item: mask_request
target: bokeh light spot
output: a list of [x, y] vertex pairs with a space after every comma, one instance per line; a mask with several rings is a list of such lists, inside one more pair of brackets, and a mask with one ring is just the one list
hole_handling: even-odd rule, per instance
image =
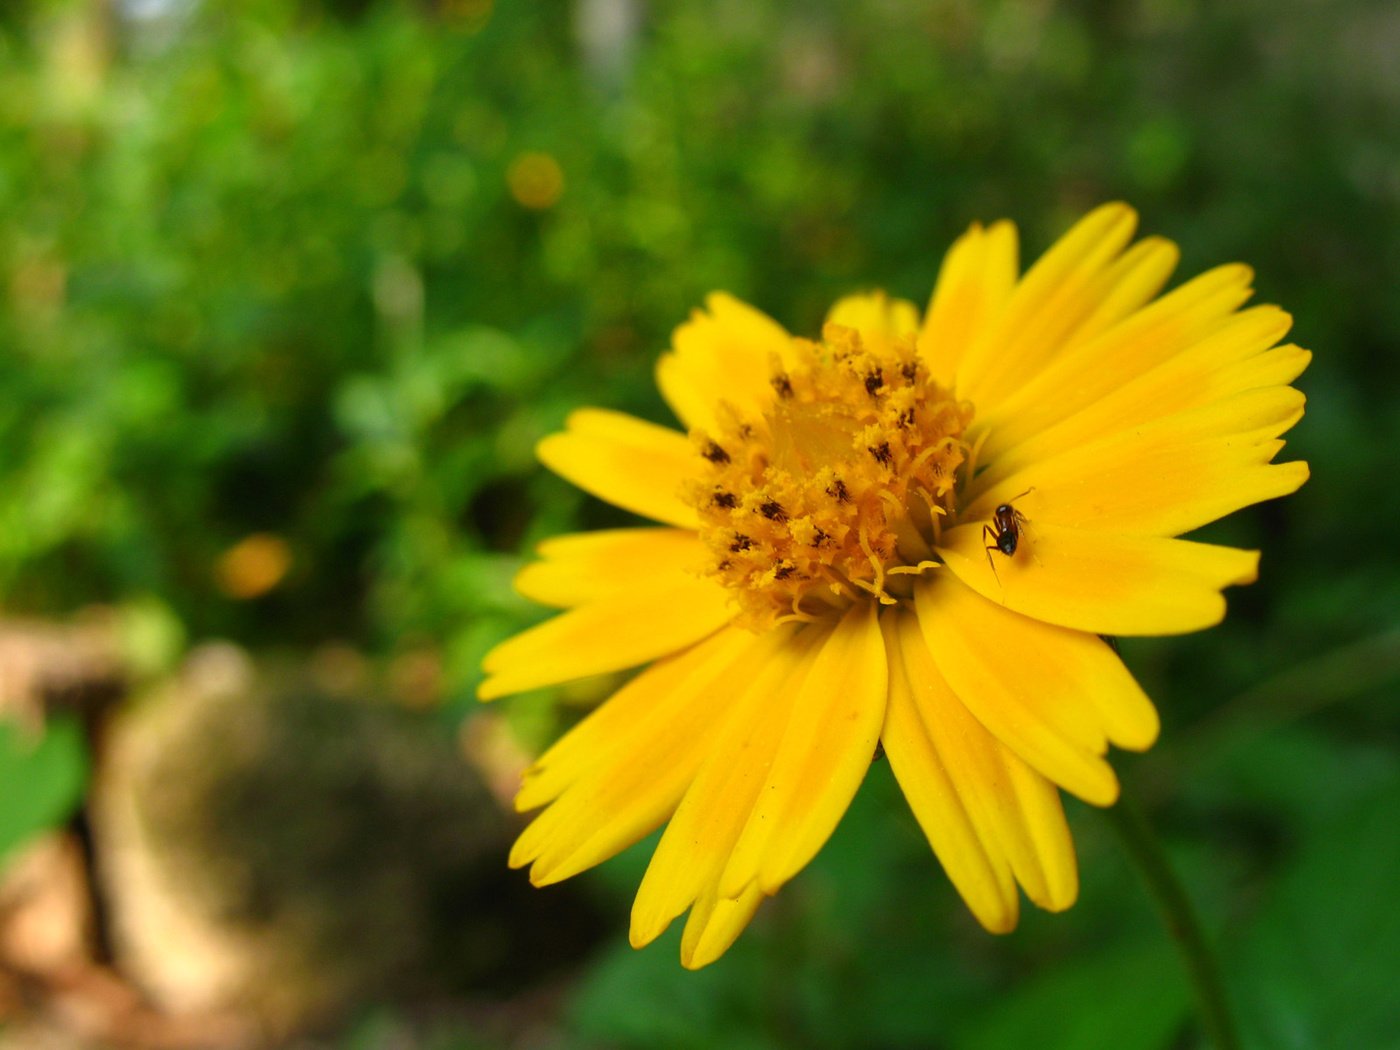
[[220, 590], [229, 597], [238, 600], [254, 599], [268, 593], [282, 582], [291, 566], [292, 559], [289, 546], [282, 537], [270, 533], [256, 533], [248, 536], [227, 550], [218, 560], [215, 567], [215, 579]]
[[512, 196], [521, 206], [534, 210], [545, 210], [555, 205], [562, 195], [565, 183], [563, 171], [556, 159], [548, 153], [538, 152], [527, 152], [521, 154], [513, 160], [507, 171], [507, 185]]

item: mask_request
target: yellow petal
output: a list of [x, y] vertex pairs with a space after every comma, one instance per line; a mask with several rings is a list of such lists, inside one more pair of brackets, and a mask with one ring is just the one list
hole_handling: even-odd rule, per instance
[[[996, 460], [983, 484], [1067, 448], [1077, 447], [1178, 413], [1219, 403], [1251, 390], [1285, 385], [1302, 373], [1312, 355], [1294, 346], [1267, 352], [1287, 330], [1291, 322], [1287, 314], [1272, 307], [1259, 307], [1227, 319], [1189, 348], [1092, 402], [1085, 404], [1035, 433], [1011, 418], [1002, 428], [1001, 440], [986, 442], [982, 453]], [[1072, 404], [1080, 402], [1076, 395], [1064, 398]]]
[[681, 962], [688, 969], [697, 970], [715, 961], [729, 948], [750, 922], [764, 896], [757, 886], [750, 886], [736, 899], [722, 897], [712, 888], [706, 890], [693, 906], [685, 927], [681, 947]]
[[597, 409], [580, 409], [569, 415], [564, 432], [545, 437], [537, 447], [538, 457], [548, 468], [588, 492], [615, 505], [648, 518], [690, 529], [697, 527], [696, 511], [682, 500], [680, 493], [685, 482], [696, 473], [700, 461], [686, 435], [616, 412]]
[[788, 354], [792, 339], [781, 326], [761, 312], [724, 293], [716, 292], [707, 297], [705, 310], [696, 310], [689, 321], [677, 328], [673, 336], [672, 351], [661, 356], [657, 366], [657, 381], [663, 395], [681, 421], [689, 427], [700, 427], [712, 433], [716, 431], [715, 408], [723, 399], [745, 414], [757, 414], [772, 399], [770, 380], [774, 355], [783, 360]]
[[880, 353], [886, 353], [900, 337], [916, 335], [919, 329], [918, 309], [913, 303], [900, 299], [892, 299], [881, 290], [869, 293], [849, 296], [841, 299], [828, 312], [826, 323], [855, 328], [860, 334], [864, 345]]
[[980, 476], [970, 486], [971, 501], [960, 516], [963, 521], [989, 521], [996, 506], [1031, 489], [1037, 504], [1031, 519], [1077, 527], [1145, 535], [1172, 536], [1182, 534], [1248, 505], [1295, 491], [1309, 477], [1306, 463], [1270, 464], [1284, 443], [1275, 436], [1291, 427], [1302, 415], [1303, 395], [1293, 388], [1275, 387], [1245, 392], [1218, 403], [1170, 416], [1092, 443], [1068, 448], [989, 484]]
[[1249, 298], [1253, 273], [1248, 267], [1236, 264], [1217, 268], [1202, 274], [1123, 320], [1098, 337], [1068, 348], [1038, 373], [1025, 377], [1024, 383], [999, 401], [978, 405], [978, 424], [988, 430], [982, 457], [995, 459], [1003, 449], [1016, 446], [1027, 438], [1074, 414], [1194, 345], [1229, 321], [1233, 311]]
[[[1001, 456], [981, 480], [984, 485], [1046, 459], [1067, 448], [1075, 448], [1134, 430], [1172, 415], [1225, 402], [1242, 393], [1285, 385], [1302, 372], [1311, 358], [1310, 352], [1289, 346], [1231, 363], [1219, 354], [1214, 362], [1206, 363], [1194, 352], [1170, 363], [1039, 434]], [[1301, 396], [1284, 395], [1301, 406]]]
[[1054, 784], [1023, 761], [1009, 748], [999, 747], [995, 753], [1005, 770], [1008, 813], [1002, 815], [1001, 842], [1012, 858], [1013, 870], [1026, 895], [1038, 906], [1052, 912], [1063, 911], [1074, 904], [1079, 890], [1079, 877], [1073, 842], [1058, 791]]
[[792, 714], [765, 783], [732, 852], [718, 887], [722, 896], [735, 898], [754, 880], [770, 895], [806, 865], [831, 835], [868, 770], [882, 725], [887, 685], [887, 661], [874, 603], [857, 603], [843, 616], [816, 658], [793, 707]]
[[1071, 352], [1075, 346], [1092, 340], [1138, 310], [1157, 295], [1170, 277], [1180, 257], [1179, 249], [1171, 242], [1159, 237], [1147, 237], [1133, 245], [1099, 275], [1089, 295], [1096, 303], [1086, 317], [1075, 326], [1065, 340], [1064, 353]]
[[[715, 701], [743, 688], [784, 631], [762, 639], [740, 629], [729, 628], [681, 655], [645, 671], [598, 710], [616, 707], [605, 719], [581, 724], [567, 747], [556, 746], [528, 774], [520, 798], [529, 800], [558, 795], [520, 836], [509, 859], [515, 868], [533, 862], [530, 879], [536, 886], [558, 882], [603, 861], [650, 833], [672, 812], [710, 751], [719, 720]], [[635, 721], [620, 721], [629, 714]]]
[[535, 688], [635, 666], [683, 649], [728, 623], [732, 616], [728, 592], [710, 579], [674, 576], [639, 585], [631, 591], [574, 608], [500, 643], [485, 656], [482, 666], [489, 676], [478, 689], [478, 697], [484, 701]]
[[[1158, 635], [1184, 633], [1215, 625], [1225, 616], [1225, 600], [1219, 591], [1227, 585], [1252, 583], [1257, 575], [1258, 553], [1182, 540], [1071, 528], [1028, 517], [1020, 532], [1020, 542], [1014, 556], [988, 550], [980, 522], [944, 531], [938, 552], [958, 578], [988, 600], [1038, 620], [1092, 633], [1118, 635]], [[1018, 504], [1028, 516], [1034, 513], [1035, 493]]]
[[[890, 662], [889, 697], [881, 739], [893, 772], [931, 846], [954, 886], [982, 925], [992, 932], [1007, 932], [1015, 927], [1018, 916], [1018, 902], [1011, 870], [991, 835], [984, 841], [958, 791], [942, 756], [932, 741], [921, 706], [928, 709], [928, 720], [938, 720], [937, 699], [925, 699], [926, 695], [946, 686], [933, 670], [934, 684], [926, 670], [916, 678], [908, 670], [901, 652], [900, 623], [910, 617], [888, 612], [882, 619]], [[991, 742], [984, 730], [977, 726], [984, 749]], [[973, 721], [964, 711], [960, 714], [968, 723]], [[989, 790], [979, 784], [974, 790]]]
[[1104, 662], [1090, 643], [1108, 648], [1097, 638], [1034, 621], [989, 602], [950, 576], [917, 587], [916, 606], [919, 624], [940, 673], [978, 721], [1040, 773], [1089, 803], [1106, 806], [1117, 799], [1118, 785], [1113, 769], [1103, 760], [1109, 730], [1095, 694], [1107, 691], [1114, 702], [1121, 698], [1130, 715], [1140, 715], [1142, 705], [1152, 709], [1119, 662], [1116, 670]]
[[967, 351], [998, 318], [1016, 284], [1018, 276], [1017, 228], [1008, 221], [1000, 221], [985, 229], [976, 223], [953, 245], [944, 259], [919, 339], [933, 378], [943, 386], [951, 388]]
[[724, 715], [724, 725], [709, 757], [686, 792], [656, 848], [634, 902], [630, 935], [633, 946], [640, 947], [657, 937], [671, 921], [715, 885], [773, 763], [796, 696], [811, 667], [814, 654], [831, 632], [825, 628], [804, 628], [770, 657], [745, 690], [737, 694]]
[[705, 564], [707, 552], [695, 533], [687, 530], [658, 528], [604, 530], [560, 536], [540, 543], [538, 550], [541, 560], [525, 566], [515, 577], [515, 587], [522, 595], [542, 604], [567, 608], [629, 591], [647, 579], [665, 575], [695, 575]]
[[[1055, 712], [1062, 718], [1061, 731], [1067, 739], [1077, 739], [1103, 752], [1102, 738], [1124, 748], [1143, 751], [1155, 742], [1160, 725], [1154, 706], [1111, 647], [1094, 633], [1063, 628], [1014, 613], [987, 601], [959, 582], [945, 576], [949, 595], [943, 597], [943, 608], [956, 611], [969, 633], [980, 623], [980, 651], [971, 654], [971, 663], [1000, 656], [1004, 666], [996, 669], [1005, 693], [1024, 702], [1030, 691], [1039, 693], [1027, 706], [1039, 712]], [[979, 708], [951, 674], [948, 681], [976, 714]], [[1076, 736], [1071, 728], [1077, 720], [1094, 726], [1091, 741], [1085, 733]], [[965, 677], [969, 660], [950, 660]], [[941, 661], [941, 651], [935, 653], [935, 661]], [[1008, 652], [1016, 656], [1008, 662]]]
[[714, 709], [714, 698], [694, 699], [720, 675], [738, 675], [740, 683], [752, 672], [751, 661], [763, 661], [792, 634], [792, 627], [781, 627], [760, 636], [732, 625], [679, 654], [659, 660], [627, 683], [545, 751], [526, 771], [514, 804], [522, 812], [548, 803], [573, 783], [636, 752], [653, 747], [653, 734], [682, 719], [693, 701]]
[[957, 374], [957, 392], [977, 404], [989, 404], [1001, 399], [1040, 370], [1062, 349], [1073, 333], [1097, 308], [1105, 271], [1111, 268], [1136, 228], [1137, 214], [1124, 203], [1105, 204], [1084, 217], [1030, 268], [1011, 295], [998, 320], [968, 352]]
[[[939, 798], [944, 809], [955, 803], [963, 808], [978, 842], [999, 874], [1008, 867], [1036, 905], [1059, 911], [1073, 904], [1078, 892], [1077, 866], [1072, 842], [1056, 789], [983, 727], [955, 695], [935, 665], [915, 615], [902, 611], [887, 634], [889, 650], [897, 653], [907, 677], [900, 703], [910, 705], [901, 718], [914, 742], [923, 744], [916, 763], [895, 758], [901, 743], [885, 739], [894, 770], [918, 816], [920, 802], [931, 802], [919, 779], [929, 775], [929, 761], [942, 765], [947, 781], [939, 790], [951, 789], [956, 799]], [[949, 862], [933, 836], [947, 837], [949, 830], [932, 811], [919, 819], [945, 866]], [[1016, 923], [1015, 896], [1012, 890], [1009, 915], [990, 914], [1010, 921], [1008, 925], [990, 922], [974, 905], [973, 910], [988, 928], [999, 933]]]

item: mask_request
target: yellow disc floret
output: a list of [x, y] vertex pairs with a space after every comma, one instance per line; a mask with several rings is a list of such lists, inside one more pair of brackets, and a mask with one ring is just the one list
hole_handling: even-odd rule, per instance
[[737, 598], [744, 622], [758, 630], [787, 618], [814, 620], [862, 599], [891, 603], [908, 594], [910, 575], [928, 568], [942, 519], [954, 513], [958, 472], [969, 456], [962, 438], [972, 420], [972, 407], [931, 381], [910, 337], [880, 352], [865, 346], [854, 329], [828, 324], [820, 343], [796, 339], [786, 362], [772, 361], [773, 401], [760, 417], [746, 418], [722, 403], [718, 433], [691, 432], [706, 466], [687, 494], [701, 518], [701, 535], [712, 555], [712, 569]]

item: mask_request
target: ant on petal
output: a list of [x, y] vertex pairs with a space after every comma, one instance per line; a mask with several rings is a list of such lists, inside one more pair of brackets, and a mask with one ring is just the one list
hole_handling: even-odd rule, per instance
[[1026, 517], [1012, 505], [1016, 501], [1035, 490], [1031, 487], [1012, 499], [998, 505], [993, 512], [992, 524], [983, 526], [982, 536], [985, 541], [990, 535], [992, 542], [985, 545], [989, 565], [999, 580], [999, 575], [990, 553], [995, 550], [1008, 557], [1015, 556], [1022, 532], [1027, 523]]

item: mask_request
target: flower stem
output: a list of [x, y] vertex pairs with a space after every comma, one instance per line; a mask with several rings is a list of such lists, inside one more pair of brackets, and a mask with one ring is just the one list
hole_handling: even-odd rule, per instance
[[1230, 1014], [1219, 967], [1204, 934], [1198, 915], [1170, 863], [1160, 841], [1145, 815], [1129, 797], [1123, 797], [1105, 812], [1123, 847], [1137, 868], [1156, 904], [1168, 931], [1177, 945], [1190, 975], [1198, 1005], [1200, 1023], [1211, 1045], [1218, 1050], [1239, 1050], [1241, 1045]]

